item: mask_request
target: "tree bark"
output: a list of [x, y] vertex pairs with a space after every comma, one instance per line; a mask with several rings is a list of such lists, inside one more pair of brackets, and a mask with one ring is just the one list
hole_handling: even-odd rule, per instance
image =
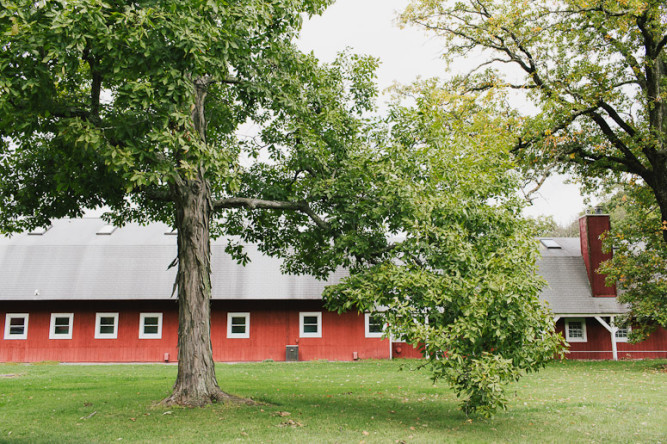
[[212, 353], [210, 330], [210, 300], [211, 296], [209, 222], [211, 211], [211, 191], [208, 183], [201, 175], [197, 179], [187, 180], [174, 187], [175, 209], [175, 222], [178, 233], [177, 239], [178, 251], [178, 269], [177, 278], [179, 310], [178, 361], [178, 375], [171, 395], [161, 402], [166, 405], [201, 406], [219, 401], [231, 401], [248, 403], [252, 401], [224, 393], [218, 386]]
[[662, 231], [663, 240], [667, 245], [667, 155], [664, 155], [655, 169], [656, 173], [656, 185], [653, 189], [661, 212], [661, 219], [662, 223], [660, 227]]

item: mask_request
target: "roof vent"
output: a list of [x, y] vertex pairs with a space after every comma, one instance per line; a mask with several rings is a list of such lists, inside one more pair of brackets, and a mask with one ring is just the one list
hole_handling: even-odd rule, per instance
[[51, 227], [51, 225], [50, 225], [46, 227], [39, 227], [34, 229], [27, 234], [29, 235], [38, 235], [40, 236], [45, 234]]
[[98, 230], [96, 234], [99, 235], [111, 235], [117, 228], [116, 226], [109, 224], [107, 224]]
[[552, 239], [540, 239], [540, 242], [548, 249], [560, 249], [562, 248], [557, 242]]

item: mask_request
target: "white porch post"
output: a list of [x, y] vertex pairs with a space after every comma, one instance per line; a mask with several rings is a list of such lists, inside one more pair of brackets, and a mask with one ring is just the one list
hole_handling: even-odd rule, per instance
[[610, 332], [611, 338], [612, 350], [613, 360], [618, 361], [618, 357], [616, 335], [618, 328], [615, 326], [613, 321], [614, 317], [610, 317], [611, 321], [611, 325], [607, 324], [600, 316], [594, 316], [601, 324], [606, 329]]

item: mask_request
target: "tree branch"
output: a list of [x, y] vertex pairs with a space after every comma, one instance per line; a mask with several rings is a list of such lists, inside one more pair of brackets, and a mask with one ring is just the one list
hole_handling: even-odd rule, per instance
[[601, 100], [599, 103], [601, 108], [605, 110], [610, 117], [631, 137], [635, 137], [637, 131], [623, 119], [616, 111], [612, 106], [605, 102]]
[[244, 208], [252, 210], [257, 209], [267, 209], [293, 211], [298, 211], [305, 214], [319, 227], [325, 230], [331, 230], [331, 225], [315, 213], [310, 207], [306, 201], [295, 202], [285, 201], [275, 201], [250, 198], [226, 198], [213, 201], [213, 209], [216, 210], [236, 208]]
[[171, 193], [165, 189], [161, 189], [153, 187], [144, 187], [140, 190], [145, 194], [145, 196], [151, 200], [162, 202], [172, 202], [173, 200]]
[[667, 35], [665, 35], [657, 45], [656, 48], [656, 55], [660, 55], [659, 54], [667, 43]]
[[616, 134], [603, 117], [599, 113], [592, 111], [587, 113], [602, 131], [602, 132], [609, 142], [623, 153], [623, 158], [619, 158], [614, 156], [608, 156], [609, 159], [614, 159], [619, 162], [628, 167], [632, 173], [634, 173], [642, 177], [646, 177], [647, 170], [644, 166], [634, 154]]

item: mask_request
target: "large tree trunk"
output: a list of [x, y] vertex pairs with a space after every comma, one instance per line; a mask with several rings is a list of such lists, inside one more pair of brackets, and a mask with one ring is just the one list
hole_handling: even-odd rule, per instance
[[171, 395], [162, 402], [168, 405], [202, 406], [216, 401], [227, 400], [247, 402], [247, 401], [222, 392], [218, 385], [215, 373], [210, 334], [210, 298], [211, 294], [210, 269], [209, 217], [211, 212], [211, 193], [207, 180], [200, 178], [186, 181], [175, 188], [175, 221], [178, 232], [178, 269], [177, 280], [179, 304], [178, 375]]
[[667, 153], [657, 153], [652, 160], [653, 170], [651, 175], [647, 177], [643, 177], [646, 182], [653, 192], [659, 207], [661, 215], [661, 228], [663, 240], [667, 245]]

